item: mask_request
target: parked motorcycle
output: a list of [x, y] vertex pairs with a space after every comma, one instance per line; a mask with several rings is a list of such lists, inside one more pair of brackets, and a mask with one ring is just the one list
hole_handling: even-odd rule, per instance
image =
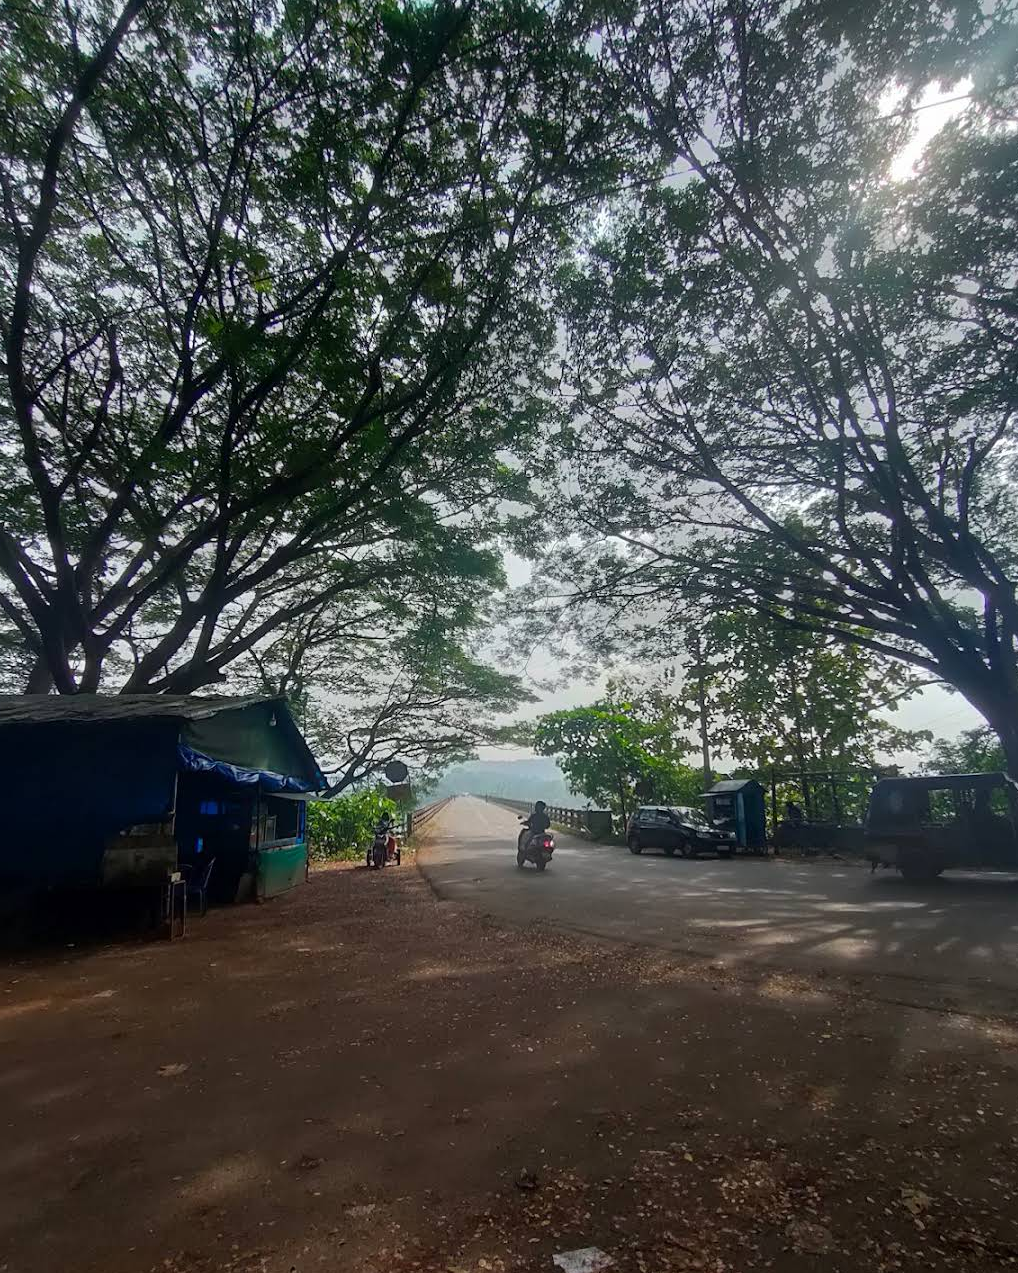
[[401, 861], [401, 850], [393, 824], [386, 819], [382, 819], [376, 826], [372, 843], [366, 854], [366, 865], [371, 869], [379, 869], [388, 864], [400, 865]]
[[536, 833], [531, 833], [527, 822], [520, 818], [524, 825], [518, 842], [517, 865], [521, 870], [528, 861], [533, 863], [539, 871], [543, 872], [551, 861], [555, 848], [554, 836], [550, 830]]

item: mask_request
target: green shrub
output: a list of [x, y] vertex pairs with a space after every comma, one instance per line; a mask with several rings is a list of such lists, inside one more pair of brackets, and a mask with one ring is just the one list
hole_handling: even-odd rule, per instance
[[307, 825], [310, 857], [314, 860], [355, 860], [365, 853], [371, 842], [376, 824], [384, 813], [396, 817], [397, 809], [393, 801], [373, 791], [360, 791], [325, 801], [309, 801], [307, 808]]

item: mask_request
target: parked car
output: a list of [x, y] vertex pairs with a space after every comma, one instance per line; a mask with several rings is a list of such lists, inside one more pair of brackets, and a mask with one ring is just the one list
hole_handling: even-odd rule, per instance
[[627, 843], [632, 854], [640, 854], [646, 848], [658, 848], [670, 857], [677, 852], [684, 857], [698, 857], [701, 853], [714, 852], [723, 857], [732, 858], [736, 848], [736, 834], [712, 826], [700, 810], [682, 806], [643, 806], [636, 810], [629, 820], [627, 828]]

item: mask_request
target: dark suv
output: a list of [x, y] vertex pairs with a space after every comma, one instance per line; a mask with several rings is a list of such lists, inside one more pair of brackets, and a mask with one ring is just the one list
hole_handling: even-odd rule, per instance
[[701, 811], [688, 807], [643, 806], [630, 817], [627, 829], [627, 842], [631, 853], [639, 854], [646, 848], [660, 848], [668, 857], [678, 852], [682, 857], [696, 857], [705, 852], [715, 852], [720, 856], [731, 858], [736, 850], [736, 838], [734, 833], [712, 827]]

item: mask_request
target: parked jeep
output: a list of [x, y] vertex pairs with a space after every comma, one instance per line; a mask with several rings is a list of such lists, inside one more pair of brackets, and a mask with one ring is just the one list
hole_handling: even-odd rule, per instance
[[699, 857], [702, 853], [715, 852], [720, 856], [731, 858], [736, 850], [736, 838], [734, 833], [713, 827], [701, 811], [688, 807], [643, 806], [636, 810], [629, 820], [627, 828], [627, 844], [632, 854], [640, 854], [646, 848], [658, 848], [670, 857], [677, 852], [684, 857]]
[[948, 869], [986, 869], [1011, 872], [1018, 869], [1018, 796], [1011, 781], [1003, 772], [886, 778], [876, 783], [871, 795], [865, 821], [866, 854], [874, 867], [895, 866], [908, 881], [917, 882], [930, 881]]

